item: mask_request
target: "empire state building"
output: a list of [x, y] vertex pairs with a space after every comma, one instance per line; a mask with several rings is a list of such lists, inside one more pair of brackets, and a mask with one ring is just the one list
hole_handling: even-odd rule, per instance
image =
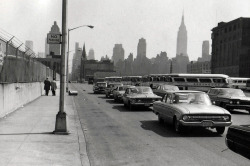
[[181, 24], [179, 28], [177, 39], [177, 49], [176, 53], [178, 57], [178, 55], [188, 56], [187, 53], [187, 32], [186, 27], [184, 23], [184, 15], [182, 15], [182, 19]]

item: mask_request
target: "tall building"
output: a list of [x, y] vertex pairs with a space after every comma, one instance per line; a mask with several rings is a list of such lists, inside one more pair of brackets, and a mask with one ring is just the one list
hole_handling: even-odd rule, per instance
[[210, 74], [211, 72], [210, 63], [211, 65], [210, 61], [196, 62], [191, 61], [187, 66], [187, 73], [200, 74]]
[[142, 57], [146, 57], [146, 40], [143, 38], [139, 39], [139, 40], [137, 48], [137, 58], [141, 59]]
[[200, 58], [198, 58], [198, 62], [204, 62], [209, 61], [209, 63], [211, 59], [211, 55], [209, 53], [209, 42], [210, 41], [206, 40], [204, 42], [203, 40], [202, 47], [202, 57]]
[[122, 44], [115, 44], [114, 48], [113, 49], [113, 54], [112, 59], [114, 63], [115, 66], [119, 60], [124, 61], [124, 50], [122, 46]]
[[72, 80], [79, 80], [80, 78], [80, 70], [81, 64], [82, 50], [79, 46], [79, 44], [77, 41], [75, 44], [75, 51], [72, 62]]
[[179, 30], [177, 36], [177, 45], [176, 58], [173, 58], [172, 61], [172, 72], [175, 73], [187, 73], [187, 65], [189, 62], [189, 58], [187, 52], [187, 32], [186, 27], [184, 23], [184, 13], [182, 16], [181, 26], [180, 24]]
[[91, 47], [91, 49], [89, 51], [87, 59], [90, 60], [95, 60], [94, 51]]
[[241, 17], [236, 19], [229, 22], [222, 22], [218, 23], [218, 26], [212, 29], [212, 49], [211, 68], [211, 72], [213, 73], [226, 74], [232, 77], [250, 77], [250, 22], [250, 18], [243, 18]]
[[33, 52], [33, 41], [27, 40], [25, 42], [26, 48], [25, 46], [25, 51], [32, 50]]
[[183, 56], [187, 56], [187, 32], [186, 27], [184, 23], [184, 15], [183, 13], [182, 18], [181, 25], [180, 25], [177, 37], [177, 49], [176, 54], [177, 56], [182, 54]]
[[[60, 50], [61, 52], [60, 47], [61, 49], [61, 44], [49, 44], [49, 54], [52, 55], [52, 54], [55, 55], [60, 55]], [[60, 30], [55, 20], [54, 22], [54, 26], [53, 24], [49, 33], [56, 34], [61, 34]]]

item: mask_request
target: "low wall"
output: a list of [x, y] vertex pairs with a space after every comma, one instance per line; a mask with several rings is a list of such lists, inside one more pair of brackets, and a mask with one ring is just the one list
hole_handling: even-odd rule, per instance
[[18, 83], [4, 84], [0, 84], [0, 118], [12, 112], [18, 108], [37, 98], [42, 95], [43, 91], [43, 88], [44, 84], [40, 82], [33, 82], [31, 83]]

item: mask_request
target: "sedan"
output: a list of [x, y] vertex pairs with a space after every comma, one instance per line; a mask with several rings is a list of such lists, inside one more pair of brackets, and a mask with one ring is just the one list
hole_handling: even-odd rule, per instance
[[126, 89], [130, 87], [134, 87], [135, 86], [127, 85], [122, 85], [124, 86], [121, 85], [119, 86], [117, 86], [113, 91], [113, 93], [114, 101], [117, 102], [123, 101], [123, 94], [124, 94]]
[[212, 128], [216, 128], [217, 134], [223, 134], [225, 130], [225, 126], [230, 126], [232, 122], [231, 121], [231, 114], [226, 110], [220, 107], [213, 105], [212, 104], [209, 97], [205, 92], [195, 91], [191, 91], [179, 90], [181, 91], [168, 92], [161, 101], [154, 102], [153, 107], [153, 111], [158, 117], [160, 123], [167, 122], [174, 125], [175, 131], [180, 133], [184, 131], [188, 127], [197, 127]]
[[250, 114], [250, 97], [246, 97], [244, 93], [241, 89], [225, 88], [211, 88], [208, 92], [208, 94], [211, 99], [213, 103], [230, 111], [230, 110], [237, 109], [242, 109], [248, 111]]
[[159, 96], [164, 97], [164, 95], [167, 93], [165, 92], [172, 91], [178, 91], [179, 89], [177, 86], [165, 84], [163, 84], [159, 85], [156, 89], [153, 89], [153, 93]]
[[151, 88], [149, 87], [143, 86], [139, 86], [137, 87], [133, 87], [127, 88], [123, 96], [123, 102], [125, 107], [129, 107], [130, 109], [131, 110], [133, 106], [140, 106], [149, 107], [153, 105], [153, 102], [161, 100], [161, 97], [154, 94]]

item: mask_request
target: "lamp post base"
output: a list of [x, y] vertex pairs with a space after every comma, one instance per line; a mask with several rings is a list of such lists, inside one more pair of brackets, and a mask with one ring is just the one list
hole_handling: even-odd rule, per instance
[[56, 118], [55, 131], [53, 131], [54, 134], [67, 135], [70, 133], [67, 131], [67, 124], [66, 119], [67, 117], [65, 112], [60, 112], [60, 110], [56, 116]]

